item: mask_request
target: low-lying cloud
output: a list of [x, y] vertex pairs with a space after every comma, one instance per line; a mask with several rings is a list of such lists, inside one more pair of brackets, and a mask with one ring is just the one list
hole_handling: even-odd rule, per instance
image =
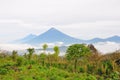
[[98, 50], [99, 51], [104, 54], [106, 53], [113, 52], [117, 50], [120, 50], [120, 43], [110, 42], [101, 42], [94, 44], [95, 46]]
[[1, 43], [0, 45], [0, 49], [3, 50], [11, 51], [14, 50], [24, 50], [29, 48], [33, 48], [38, 49], [43, 48], [41, 47], [45, 44], [47, 44], [49, 48], [51, 48], [55, 46], [59, 46], [59, 47], [63, 45], [63, 42], [56, 42], [54, 43], [43, 43], [36, 46], [31, 45], [27, 44], [5, 44]]
[[[120, 50], [120, 43], [110, 42], [98, 42], [100, 43], [95, 43], [94, 45], [98, 50], [100, 52], [103, 54], [116, 51], [116, 50]], [[42, 48], [42, 46], [43, 44], [38, 45], [40, 46], [34, 46], [26, 44], [0, 44], [0, 49], [3, 50], [9, 51], [16, 50], [24, 50], [29, 48], [33, 48], [38, 49]], [[63, 45], [63, 43], [61, 42], [57, 42], [59, 43], [47, 43], [49, 48], [52, 48], [56, 45], [60, 46], [59, 47]]]

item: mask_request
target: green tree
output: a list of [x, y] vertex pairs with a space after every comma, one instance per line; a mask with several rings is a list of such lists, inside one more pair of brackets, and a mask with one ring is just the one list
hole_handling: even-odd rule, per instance
[[54, 46], [54, 48], [53, 48], [55, 53], [54, 53], [57, 57], [59, 55], [60, 51], [58, 46]]
[[13, 62], [14, 61], [16, 61], [17, 57], [18, 56], [17, 51], [13, 50], [12, 55]]
[[27, 58], [27, 53], [23, 53], [25, 54], [23, 55], [26, 60]]
[[35, 51], [35, 49], [33, 48], [28, 48], [27, 51], [29, 52], [28, 57], [29, 63], [30, 61], [30, 66], [27, 68], [30, 69], [32, 68], [32, 61], [31, 60], [32, 56]]
[[23, 65], [24, 61], [24, 58], [20, 56], [17, 58], [17, 66], [19, 66]]
[[69, 46], [66, 52], [67, 54], [66, 55], [67, 59], [72, 60], [74, 60], [74, 67], [76, 73], [77, 64], [79, 58], [80, 59], [82, 57], [87, 55], [91, 53], [89, 48], [86, 46], [84, 45], [86, 44], [74, 44], [70, 46]]
[[47, 58], [47, 55], [43, 53], [41, 53], [40, 56], [41, 62], [42, 60], [42, 64], [44, 67], [46, 56]]
[[33, 48], [28, 48], [27, 51], [29, 52], [28, 57], [29, 60], [31, 60], [32, 56], [35, 51], [35, 49]]
[[43, 48], [45, 54], [47, 47], [48, 49], [48, 45], [46, 44], [45, 44], [44, 43]]

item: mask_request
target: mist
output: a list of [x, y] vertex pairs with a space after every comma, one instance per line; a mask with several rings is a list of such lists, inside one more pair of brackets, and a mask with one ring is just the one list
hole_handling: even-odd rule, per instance
[[[94, 45], [97, 50], [103, 54], [104, 54], [116, 51], [116, 50], [120, 50], [120, 43], [110, 42], [98, 42], [100, 43], [95, 43]], [[9, 51], [18, 50], [24, 50], [29, 48], [42, 49], [42, 45], [44, 44], [42, 44], [35, 46], [30, 45], [26, 44], [0, 44], [0, 49], [3, 50]], [[56, 45], [60, 47], [63, 45], [60, 43], [46, 43], [48, 44], [48, 48], [52, 48]], [[63, 53], [62, 52], [62, 54], [63, 54]]]

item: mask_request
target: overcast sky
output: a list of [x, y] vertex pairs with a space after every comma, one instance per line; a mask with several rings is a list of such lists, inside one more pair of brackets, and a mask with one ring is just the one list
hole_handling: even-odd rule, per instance
[[32, 33], [37, 35], [42, 33], [49, 29], [49, 28], [54, 27], [62, 31], [67, 34], [80, 39], [90, 39], [95, 37], [106, 38], [104, 37], [109, 37], [115, 35], [119, 35], [120, 37], [120, 0], [0, 0], [0, 42], [10, 41], [11, 40], [15, 40], [23, 37], [27, 35]]

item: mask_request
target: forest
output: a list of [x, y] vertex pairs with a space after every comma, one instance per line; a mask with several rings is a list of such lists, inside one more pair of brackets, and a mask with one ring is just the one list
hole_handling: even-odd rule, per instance
[[24, 53], [24, 55], [19, 55], [17, 51], [13, 50], [11, 54], [2, 52], [0, 54], [0, 80], [120, 80], [120, 51], [116, 51], [111, 53], [103, 54], [98, 51], [92, 44], [87, 45], [85, 44], [74, 44], [70, 45], [66, 51], [66, 53], [64, 56], [60, 56], [60, 50], [58, 46], [55, 46], [53, 47], [54, 53], [48, 53], [48, 55], [46, 49], [47, 51], [48, 46], [49, 45], [45, 44], [41, 47], [43, 47], [43, 52], [38, 54], [35, 53], [35, 49], [33, 48], [29, 48], [27, 49], [27, 53]]

